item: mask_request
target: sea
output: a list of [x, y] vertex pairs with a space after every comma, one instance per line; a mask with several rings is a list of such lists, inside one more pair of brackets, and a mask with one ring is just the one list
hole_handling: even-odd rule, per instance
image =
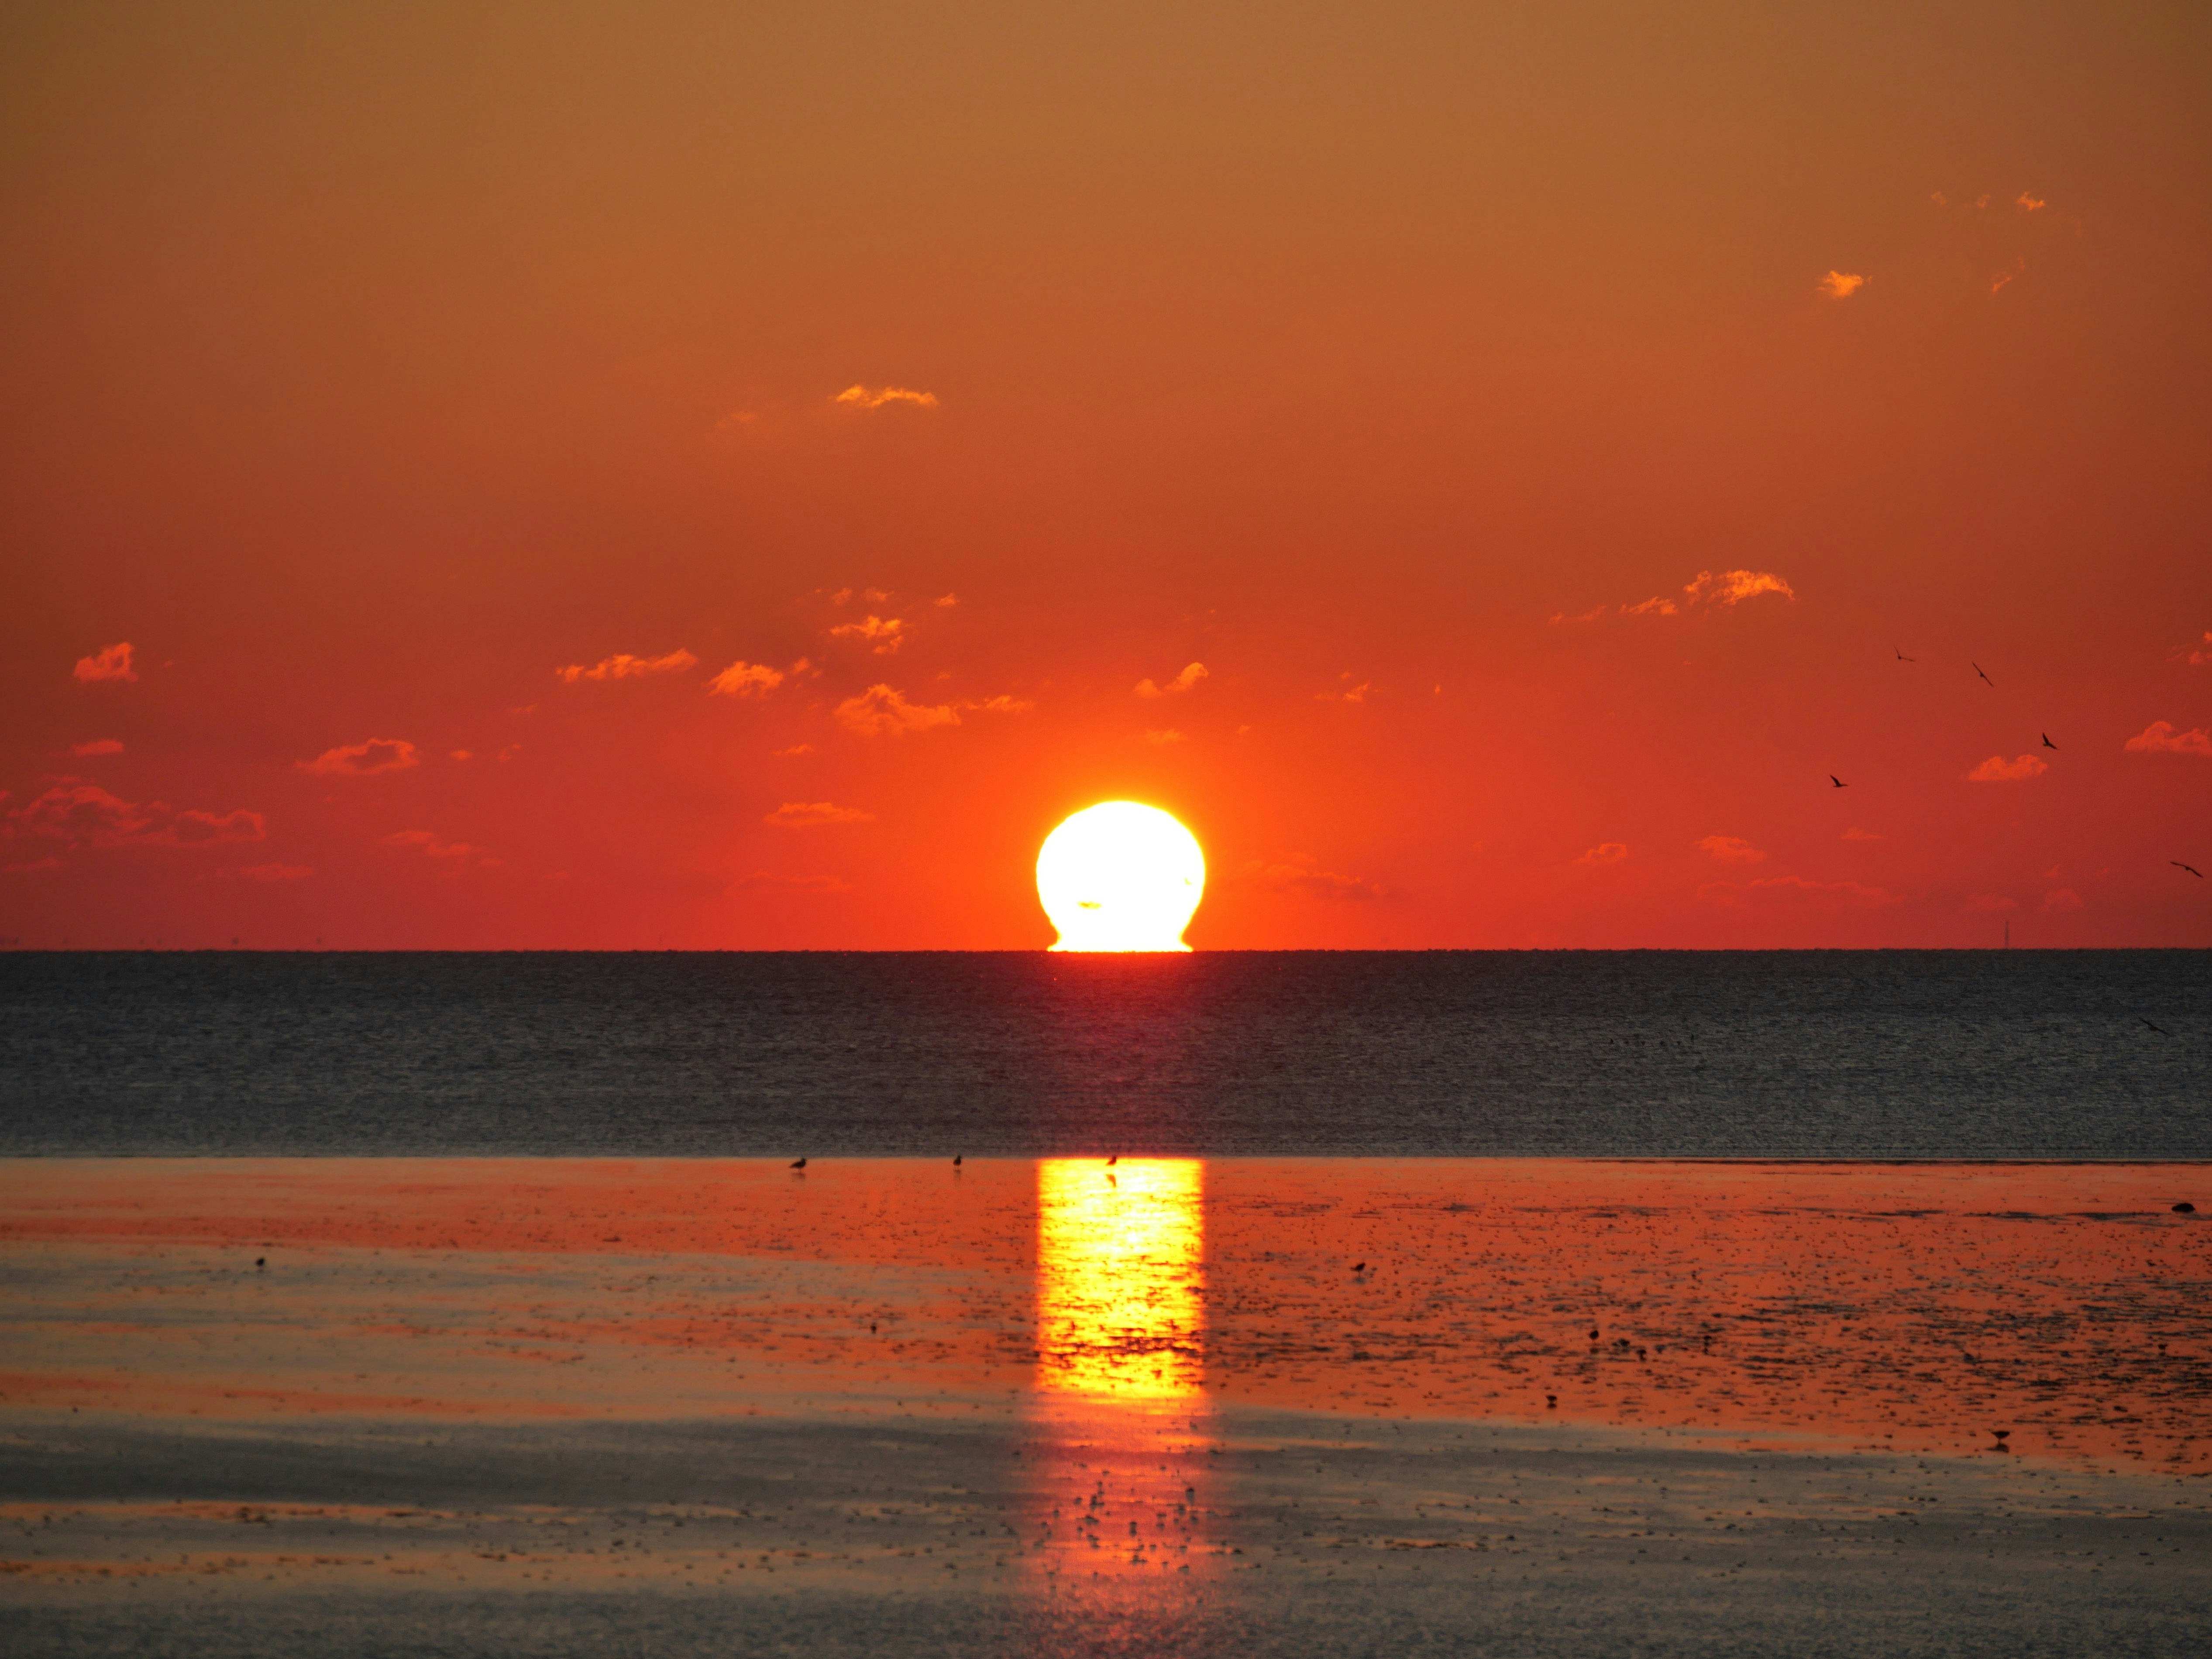
[[1218, 952], [1121, 957], [1015, 953], [0, 953], [0, 1155], [823, 1157], [1157, 1155], [1865, 1159], [2188, 1159], [2212, 1158], [2212, 951], [1780, 952]]

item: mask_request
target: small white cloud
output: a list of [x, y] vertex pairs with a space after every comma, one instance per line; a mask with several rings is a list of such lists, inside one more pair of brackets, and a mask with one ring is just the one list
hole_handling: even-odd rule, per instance
[[1147, 698], [1155, 698], [1181, 694], [1188, 691], [1200, 681], [1208, 677], [1208, 671], [1202, 662], [1193, 661], [1164, 685], [1157, 684], [1149, 678], [1140, 680], [1133, 689], [1137, 696]]
[[884, 619], [870, 613], [861, 622], [834, 625], [829, 631], [833, 637], [858, 638], [870, 641], [876, 654], [884, 655], [896, 654], [906, 635], [906, 623], [897, 617]]
[[1764, 851], [1741, 837], [1712, 835], [1702, 838], [1694, 844], [1716, 860], [1730, 863], [1755, 863], [1764, 861], [1768, 856]]
[[556, 678], [571, 685], [580, 681], [603, 681], [684, 672], [696, 665], [698, 659], [687, 650], [681, 648], [658, 658], [643, 658], [623, 652], [604, 659], [594, 665], [570, 665], [556, 670]]
[[2023, 754], [2009, 763], [1999, 756], [1993, 756], [1981, 763], [1966, 775], [1968, 781], [1981, 782], [2004, 782], [2024, 781], [2043, 775], [2049, 769], [2046, 763], [2033, 754]]
[[1842, 300], [1851, 296], [1865, 285], [1867, 278], [1862, 275], [1831, 270], [1816, 286], [1819, 292], [1833, 299]]
[[887, 684], [878, 684], [840, 703], [835, 711], [836, 719], [848, 728], [865, 737], [898, 736], [961, 723], [958, 713], [949, 705], [921, 705], [908, 702], [902, 694]]
[[810, 802], [785, 802], [763, 817], [763, 822], [775, 827], [798, 829], [871, 822], [876, 815], [859, 809], [840, 806], [827, 801]]
[[786, 675], [781, 671], [763, 664], [753, 664], [739, 659], [712, 678], [706, 688], [709, 695], [723, 695], [744, 697], [764, 695], [783, 683]]
[[2180, 731], [2167, 720], [2153, 721], [2142, 733], [2127, 739], [2123, 749], [2126, 752], [2185, 754], [2212, 758], [2212, 733], [2203, 727]]
[[295, 762], [296, 769], [313, 775], [356, 777], [414, 769], [419, 764], [416, 745], [410, 741], [371, 738], [361, 743], [333, 747], [311, 761]]
[[939, 400], [933, 393], [894, 386], [872, 389], [864, 385], [855, 384], [837, 394], [831, 401], [837, 405], [854, 410], [872, 410], [894, 404], [904, 404], [924, 409], [934, 410], [939, 406]]
[[105, 647], [95, 654], [79, 659], [73, 668], [74, 678], [82, 683], [109, 681], [136, 682], [138, 678], [132, 665], [133, 647], [127, 641]]

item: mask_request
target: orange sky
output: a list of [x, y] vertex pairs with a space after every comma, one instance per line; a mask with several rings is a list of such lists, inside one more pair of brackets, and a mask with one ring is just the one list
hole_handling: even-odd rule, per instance
[[218, 7], [167, 17], [17, 8], [0, 27], [1, 421], [0, 936], [33, 945], [1036, 947], [1052, 939], [1030, 881], [1036, 843], [1071, 809], [1127, 795], [1174, 811], [1206, 847], [1213, 879], [1188, 937], [1205, 946], [1985, 945], [2212, 944], [2212, 560], [2208, 552], [2212, 21], [2198, 9], [1870, 4], [1784, 16], [1739, 6], [1415, 7], [577, 6]]

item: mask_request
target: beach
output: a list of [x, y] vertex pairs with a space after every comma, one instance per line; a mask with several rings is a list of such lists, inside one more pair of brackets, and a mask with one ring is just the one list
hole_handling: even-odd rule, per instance
[[0, 1595], [38, 1651], [234, 1651], [245, 1619], [258, 1650], [558, 1652], [583, 1627], [666, 1651], [1947, 1651], [1999, 1640], [2018, 1652], [2171, 1652], [2205, 1603], [2212, 1352], [2200, 1306], [2212, 1254], [2187, 1202], [2203, 1165], [1651, 1164], [1527, 1160], [818, 1161], [458, 1160], [20, 1160], [0, 1169], [0, 1255], [9, 1285], [0, 1486], [9, 1534]]

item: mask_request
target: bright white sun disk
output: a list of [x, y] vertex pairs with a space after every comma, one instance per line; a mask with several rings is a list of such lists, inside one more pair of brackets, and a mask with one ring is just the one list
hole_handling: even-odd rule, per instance
[[1127, 800], [1095, 805], [1066, 818], [1045, 841], [1038, 856], [1036, 875], [1040, 900], [1060, 936], [1053, 950], [1066, 951], [1188, 951], [1181, 936], [1203, 895], [1205, 860], [1194, 836], [1172, 817], [1161, 810]]

